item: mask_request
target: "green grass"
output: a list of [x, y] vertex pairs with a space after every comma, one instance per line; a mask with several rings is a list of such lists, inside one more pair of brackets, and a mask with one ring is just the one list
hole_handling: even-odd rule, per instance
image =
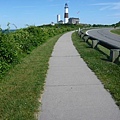
[[110, 92], [114, 99], [115, 99], [116, 103], [119, 107], [120, 109], [120, 65], [118, 64], [113, 63], [108, 61], [109, 56], [108, 56], [110, 51], [107, 49], [98, 45], [98, 49], [96, 50], [91, 48], [90, 43], [88, 44], [84, 42], [80, 38], [77, 34], [78, 33], [74, 33], [72, 36], [73, 42], [76, 48], [77, 49], [81, 56], [85, 61], [91, 69], [92, 70], [94, 71], [97, 76], [101, 81], [104, 85], [105, 88]]
[[111, 30], [111, 32], [116, 34], [120, 35], [120, 29], [113, 29], [115, 30]]
[[44, 84], [47, 71], [48, 67], [48, 62], [52, 52], [54, 44], [58, 39], [61, 36], [59, 35], [52, 38], [42, 45], [33, 50], [31, 54], [24, 58], [21, 63], [17, 65], [12, 69], [9, 72], [4, 79], [0, 80], [0, 120], [35, 120], [37, 115], [40, 104], [39, 100], [41, 95], [44, 88]]

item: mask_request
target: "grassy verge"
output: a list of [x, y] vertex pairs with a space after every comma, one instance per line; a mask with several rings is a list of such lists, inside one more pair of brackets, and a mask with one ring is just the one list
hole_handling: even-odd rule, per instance
[[59, 35], [52, 38], [42, 45], [33, 50], [31, 54], [24, 58], [22, 62], [20, 64], [16, 65], [14, 69], [11, 69], [7, 76], [3, 79], [0, 82], [0, 119], [3, 120], [32, 120], [36, 119], [34, 114], [38, 112], [38, 108], [40, 104], [38, 100], [40, 98], [40, 94], [41, 94], [44, 88], [43, 86], [44, 86], [45, 79], [48, 67], [48, 62], [52, 52], [54, 44], [58, 39], [61, 36]]
[[108, 61], [108, 58], [109, 50], [103, 47], [100, 46], [99, 45], [97, 50], [91, 48], [91, 46], [84, 42], [80, 38], [77, 34], [78, 33], [74, 33], [72, 36], [73, 42], [76, 48], [80, 54], [81, 56], [85, 61], [88, 65], [95, 73], [104, 85], [107, 90], [111, 93], [116, 102], [116, 103], [119, 107], [120, 109], [120, 65], [115, 64]]
[[120, 29], [113, 29], [115, 30], [111, 30], [111, 32], [116, 34], [120, 35]]

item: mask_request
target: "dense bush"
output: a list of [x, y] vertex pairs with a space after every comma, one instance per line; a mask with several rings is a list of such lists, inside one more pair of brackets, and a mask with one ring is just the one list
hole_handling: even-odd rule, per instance
[[9, 28], [10, 23], [6, 26], [8, 26], [8, 30], [7, 28], [3, 33], [2, 29], [0, 29], [0, 78], [13, 66], [19, 62], [22, 56], [23, 56], [30, 53], [34, 48], [44, 43], [49, 38], [54, 36], [58, 34], [64, 33], [64, 32], [72, 30], [80, 26], [68, 25], [57, 25], [53, 26], [49, 25], [36, 27], [34, 26], [29, 26], [28, 28], [20, 29], [17, 30], [13, 32], [10, 32], [10, 26]]

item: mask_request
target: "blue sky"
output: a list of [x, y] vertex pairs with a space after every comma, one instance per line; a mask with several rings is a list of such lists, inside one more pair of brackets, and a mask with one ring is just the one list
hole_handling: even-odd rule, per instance
[[69, 9], [69, 17], [79, 17], [81, 23], [96, 24], [112, 24], [120, 21], [120, 0], [0, 0], [0, 24], [2, 29], [6, 29], [7, 27], [7, 23], [10, 22], [11, 24], [11, 29], [13, 29], [15, 28], [13, 24], [14, 24], [18, 27], [16, 28], [22, 28], [26, 27], [26, 24], [31, 25], [39, 25], [48, 24], [52, 22], [56, 22], [57, 20], [57, 14], [60, 14], [62, 20], [63, 20], [64, 12], [64, 7], [65, 3], [68, 3]]

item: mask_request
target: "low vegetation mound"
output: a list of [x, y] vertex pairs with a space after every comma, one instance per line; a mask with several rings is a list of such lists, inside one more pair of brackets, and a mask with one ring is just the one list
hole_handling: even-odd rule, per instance
[[60, 25], [50, 26], [52, 25], [44, 26], [38, 26], [40, 27], [31, 26], [27, 27], [29, 28], [19, 29], [12, 32], [10, 32], [9, 25], [8, 23], [8, 30], [7, 28], [4, 32], [1, 28], [0, 33], [0, 78], [2, 78], [9, 69], [13, 66], [20, 62], [21, 58], [25, 56], [30, 53], [33, 49], [40, 45], [44, 43], [50, 38], [54, 36], [65, 32], [68, 31], [75, 29], [77, 26], [77, 28], [80, 26], [72, 25]]

